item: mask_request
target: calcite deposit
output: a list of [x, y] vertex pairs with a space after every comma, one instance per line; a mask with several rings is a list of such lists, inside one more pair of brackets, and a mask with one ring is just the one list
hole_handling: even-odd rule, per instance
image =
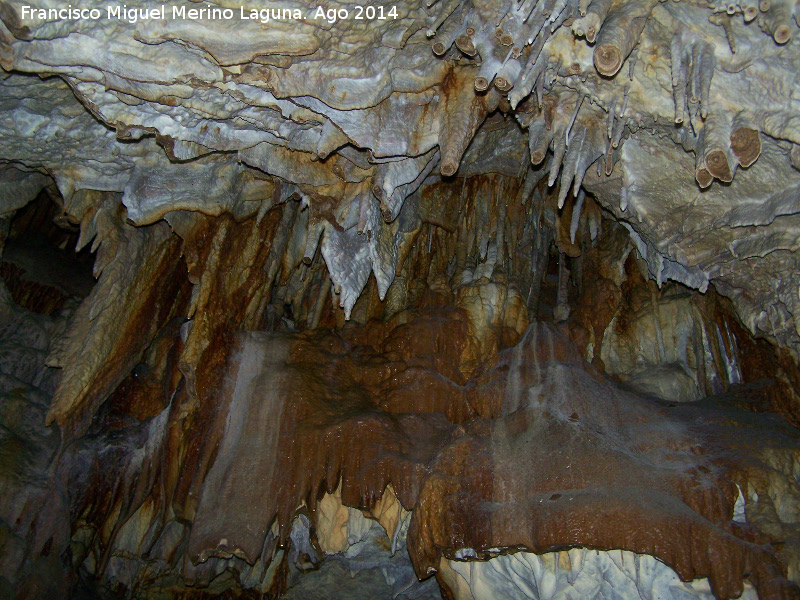
[[0, 1], [0, 596], [19, 599], [268, 597], [345, 599], [800, 598], [800, 3], [793, 0], [403, 0], [377, 3], [154, 0], [65, 4], [62, 0]]

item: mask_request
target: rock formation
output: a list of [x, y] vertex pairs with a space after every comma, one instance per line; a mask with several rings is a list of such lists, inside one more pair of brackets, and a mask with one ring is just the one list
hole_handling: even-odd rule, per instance
[[800, 598], [800, 72], [800, 4], [794, 1], [434, 0], [371, 4], [149, 0], [91, 5], [0, 0], [0, 493], [0, 596], [18, 598], [122, 597], [453, 598]]

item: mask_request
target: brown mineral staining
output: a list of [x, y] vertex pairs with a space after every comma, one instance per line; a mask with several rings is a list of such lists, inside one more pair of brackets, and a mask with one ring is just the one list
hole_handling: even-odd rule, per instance
[[757, 159], [761, 151], [761, 142], [760, 135], [758, 131], [749, 127], [743, 126], [736, 129], [731, 133], [730, 142], [732, 151], [736, 156], [741, 166], [748, 167]]
[[441, 88], [439, 112], [440, 116], [439, 141], [441, 160], [440, 170], [443, 176], [453, 176], [458, 169], [463, 154], [485, 117], [497, 107], [500, 99], [499, 94], [494, 90], [477, 96], [471, 88], [473, 82], [476, 87], [479, 79], [486, 81], [486, 90], [490, 84], [484, 78], [474, 78], [474, 72], [453, 73], [446, 79]]
[[[112, 234], [109, 253], [116, 252], [107, 258], [111, 264], [78, 312], [66, 337], [82, 341], [78, 356], [57, 353], [52, 360], [64, 366], [64, 376], [48, 413], [48, 423], [56, 421], [67, 435], [79, 437], [86, 431], [96, 411], [132, 369], [157, 332], [174, 315], [183, 280], [176, 272], [180, 265], [180, 240], [164, 226], [144, 233], [126, 226], [116, 240]], [[122, 330], [118, 336], [110, 339], [105, 332], [111, 327]], [[126, 275], [118, 276], [119, 270], [124, 270]]]
[[[800, 400], [796, 170], [800, 169], [796, 106], [797, 1], [663, 2], [656, 0], [406, 1], [365, 21], [174, 19], [113, 28], [89, 19], [67, 25], [1, 1], [0, 123], [0, 594], [35, 600], [84, 592], [64, 589], [78, 580], [102, 597], [279, 597], [300, 573], [320, 568], [322, 553], [352, 550], [366, 540], [385, 554], [400, 548], [406, 578], [436, 576], [445, 598], [478, 599], [480, 585], [457, 569], [496, 568], [455, 563], [523, 552], [546, 554], [562, 583], [579, 569], [570, 557], [608, 550], [635, 552], [671, 566], [684, 581], [707, 577], [717, 599], [736, 597], [752, 584], [762, 600], [798, 599], [800, 571]], [[38, 254], [33, 269], [19, 251], [22, 231], [44, 231], [51, 250], [86, 247], [68, 277], [55, 277], [58, 253]], [[367, 519], [380, 523], [356, 543], [347, 536]]]
[[706, 167], [701, 167], [696, 170], [696, 179], [701, 188], [706, 188], [711, 185], [713, 180], [713, 176]]
[[[683, 579], [709, 577], [716, 596], [727, 599], [741, 593], [743, 577], [748, 577], [764, 598], [792, 597], [796, 590], [784, 578], [781, 563], [768, 547], [751, 542], [753, 532], [730, 523], [736, 491], [733, 481], [748, 477], [738, 468], [757, 448], [763, 434], [752, 419], [747, 437], [731, 444], [731, 424], [738, 418], [727, 409], [685, 406], [678, 410], [620, 389], [591, 368], [557, 329], [545, 324], [532, 324], [518, 345], [499, 352], [495, 364], [471, 379], [459, 370], [468, 330], [463, 312], [433, 310], [406, 317], [404, 325], [389, 322], [288, 336], [249, 334], [239, 339], [214, 431], [221, 432], [215, 457], [204, 482], [192, 532], [189, 554], [201, 558], [221, 551], [255, 560], [274, 516], [285, 536], [296, 508], [302, 504], [315, 511], [323, 494], [336, 492], [343, 505], [372, 509], [383, 516], [384, 491], [390, 483], [404, 509], [413, 510], [408, 546], [419, 577], [434, 573], [459, 548], [515, 547], [541, 553], [564, 547], [623, 548], [655, 556], [673, 567]], [[326, 503], [319, 507], [335, 526], [334, 512]]]
[[706, 167], [710, 174], [715, 177], [724, 182], [729, 182], [732, 180], [733, 176], [726, 154], [722, 149], [716, 149], [707, 154], [705, 158]]
[[[708, 577], [718, 598], [736, 597], [747, 580], [767, 599], [798, 597], [784, 565], [792, 563], [792, 526], [773, 515], [785, 508], [770, 496], [776, 473], [800, 454], [799, 434], [767, 409], [796, 420], [798, 378], [790, 355], [749, 337], [735, 321], [731, 307], [711, 292], [691, 296], [697, 314], [726, 335], [691, 354], [703, 395], [728, 394], [693, 404], [666, 403], [622, 388], [602, 373], [601, 350], [605, 344], [637, 345], [637, 322], [677, 286], [650, 282], [624, 230], [610, 225], [596, 240], [567, 233], [570, 207], [559, 217], [554, 193], [519, 200], [521, 183], [498, 175], [467, 180], [460, 189], [442, 182], [428, 187], [416, 200], [420, 220], [408, 234], [413, 241], [397, 268], [405, 296], [381, 302], [371, 281], [347, 324], [330, 299], [327, 274], [299, 265], [305, 252], [293, 242], [299, 206], [291, 199], [249, 220], [198, 217], [184, 223], [174, 248], [170, 297], [161, 299], [158, 324], [127, 375], [96, 413], [89, 433], [69, 446], [60, 467], [81, 530], [95, 532], [97, 570], [112, 569], [131, 528], [157, 532], [167, 514], [176, 539], [163, 553], [181, 565], [183, 582], [210, 582], [219, 561], [270, 565], [272, 592], [283, 591], [290, 530], [299, 509], [316, 525], [316, 541], [322, 551], [341, 551], [347, 545], [344, 524], [355, 509], [379, 521], [391, 540], [401, 518], [410, 518], [407, 549], [420, 578], [435, 573], [446, 597], [462, 584], [448, 563], [459, 549], [472, 548], [479, 559], [517, 549], [543, 553], [569, 548], [624, 549], [657, 557], [686, 579]], [[531, 321], [525, 281], [548, 319], [555, 301], [555, 261], [568, 259], [570, 318], [560, 325]], [[742, 388], [711, 385], [711, 368], [738, 350], [743, 381], [774, 379]], [[307, 268], [308, 298], [272, 295], [293, 280], [285, 271]], [[529, 212], [550, 220], [544, 256], [512, 254], [510, 248], [538, 249], [540, 220], [523, 226]], [[758, 505], [747, 499], [747, 524], [732, 522], [738, 487], [764, 498]], [[502, 234], [481, 238], [469, 228], [487, 223]], [[548, 262], [552, 240], [572, 254]], [[320, 196], [308, 210], [332, 212], [334, 204]], [[288, 303], [282, 320], [271, 319], [276, 304]], [[311, 556], [297, 558], [301, 571], [315, 567]], [[318, 309], [313, 328], [296, 327]], [[482, 263], [478, 246], [493, 243]], [[593, 215], [599, 210], [588, 197], [584, 209]], [[543, 276], [534, 294], [532, 270]], [[172, 306], [193, 320], [171, 317]]]
[[622, 54], [619, 48], [614, 45], [608, 44], [597, 46], [594, 53], [594, 62], [595, 66], [600, 73], [607, 76], [612, 76], [617, 73], [621, 66], [623, 58]]

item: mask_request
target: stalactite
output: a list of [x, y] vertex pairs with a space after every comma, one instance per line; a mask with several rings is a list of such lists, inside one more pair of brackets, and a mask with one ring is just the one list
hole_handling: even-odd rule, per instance
[[636, 2], [613, 4], [610, 8], [597, 37], [597, 45], [594, 51], [594, 64], [600, 74], [611, 77], [616, 74], [637, 43], [648, 18], [653, 8], [657, 4], [657, 0], [646, 0], [642, 2]]
[[520, 75], [522, 67], [521, 63], [515, 58], [506, 61], [495, 77], [494, 84], [497, 89], [502, 92], [508, 92], [516, 83]]
[[553, 138], [553, 130], [547, 128], [544, 118], [538, 118], [529, 127], [529, 147], [531, 163], [534, 165], [539, 165], [544, 161], [548, 149]]
[[578, 37], [585, 37], [588, 43], [594, 43], [596, 39], [597, 34], [600, 30], [609, 13], [613, 0], [593, 0], [588, 6], [585, 14], [574, 22], [572, 28], [573, 33]]
[[469, 57], [474, 57], [478, 53], [472, 37], [476, 31], [471, 27], [467, 27], [464, 33], [457, 36], [455, 42], [456, 47], [464, 54]]
[[740, 114], [734, 117], [731, 127], [730, 141], [730, 145], [740, 165], [746, 168], [753, 164], [758, 158], [761, 152], [761, 137], [759, 132], [745, 116]]
[[445, 3], [437, 18], [426, 32], [427, 37], [433, 37], [438, 34], [439, 29], [451, 15], [455, 12], [457, 16], [463, 8], [463, 3], [459, 0], [451, 0]]
[[585, 192], [582, 188], [578, 193], [572, 211], [570, 227], [570, 240], [572, 244], [575, 244], [576, 235], [580, 222], [583, 206], [585, 199]]
[[722, 27], [724, 31], [731, 53], [735, 54], [737, 50], [737, 44], [733, 29], [730, 15], [726, 14], [715, 14], [708, 18], [713, 23]]
[[697, 85], [700, 91], [700, 95], [699, 99], [701, 108], [700, 113], [702, 118], [706, 119], [709, 109], [709, 100], [710, 88], [716, 63], [713, 46], [707, 43], [702, 46], [700, 57], [700, 63], [699, 72], [697, 78]]
[[[532, 47], [528, 61], [523, 70], [520, 80], [508, 96], [512, 109], [516, 109], [519, 104], [533, 91], [535, 86], [542, 81], [542, 75], [546, 67], [549, 60], [549, 53], [538, 51]], [[536, 95], [541, 105], [541, 90], [538, 90]]]
[[[132, 28], [20, 18], [15, 3], [0, 2], [0, 63], [6, 71], [1, 85], [0, 172], [0, 251], [10, 230], [8, 217], [30, 193], [60, 189], [63, 226], [81, 222], [79, 246], [95, 238], [97, 286], [53, 345], [50, 363], [65, 369], [47, 418], [62, 426], [65, 448], [73, 463], [41, 461], [78, 520], [64, 517], [63, 537], [41, 554], [52, 563], [70, 555], [88, 584], [119, 585], [111, 591], [144, 598], [155, 581], [176, 596], [217, 592], [234, 596], [280, 596], [281, 578], [320, 565], [312, 538], [322, 497], [338, 488], [337, 508], [361, 520], [391, 483], [395, 522], [380, 542], [403, 555], [410, 520], [409, 550], [422, 576], [447, 564], [460, 595], [506, 597], [531, 584], [530, 596], [557, 595], [535, 569], [555, 556], [556, 584], [577, 582], [574, 570], [613, 547], [613, 561], [632, 548], [675, 567], [675, 592], [697, 575], [720, 597], [740, 594], [745, 573], [764, 599], [797, 597], [783, 573], [797, 573], [796, 523], [780, 523], [792, 506], [776, 507], [768, 522], [731, 523], [730, 514], [754, 516], [750, 468], [765, 512], [778, 500], [762, 479], [791, 487], [799, 437], [786, 426], [761, 449], [767, 427], [742, 443], [762, 415], [750, 412], [738, 423], [734, 403], [761, 410], [769, 393], [796, 422], [795, 360], [772, 361], [732, 318], [691, 329], [707, 312], [681, 313], [687, 300], [725, 292], [750, 330], [794, 353], [799, 347], [795, 170], [800, 164], [795, 115], [796, 4], [787, 0], [693, 0], [669, 3], [623, 0], [426, 1], [398, 4], [398, 19], [237, 23], [235, 36], [223, 21], [142, 21]], [[693, 406], [675, 406], [683, 390], [662, 394], [669, 404], [640, 397], [635, 378], [665, 378], [665, 374], [709, 393], [733, 392]], [[518, 566], [509, 594], [481, 572], [494, 550]], [[10, 405], [0, 389], [0, 433], [17, 426], [15, 381]], [[750, 383], [747, 363], [785, 388], [760, 383], [738, 398], [728, 384]], [[659, 594], [640, 569], [623, 583], [643, 596]], [[101, 485], [72, 480], [93, 460], [107, 478]], [[85, 502], [72, 491], [95, 486], [108, 498]], [[0, 548], [6, 528], [17, 536], [18, 520], [0, 515]], [[0, 590], [14, 572], [0, 555]], [[0, 282], [0, 318], [9, 311], [8, 292]], [[110, 190], [102, 201], [86, 198], [95, 189]], [[614, 375], [631, 386], [622, 391], [606, 377]], [[732, 509], [738, 482], [745, 498]], [[246, 338], [241, 358], [232, 348]]]
[[439, 145], [441, 153], [441, 173], [446, 176], [453, 176], [458, 169], [461, 158], [477, 129], [487, 114], [496, 108], [501, 96], [496, 90], [490, 90], [484, 94], [476, 94], [468, 85], [476, 80], [467, 73], [458, 83], [454, 82], [442, 91], [443, 97], [440, 101], [440, 109], [441, 121], [439, 137]]
[[557, 205], [559, 209], [563, 208], [565, 200], [570, 190], [580, 159], [587, 133], [586, 128], [581, 124], [578, 132], [568, 147], [563, 164]]
[[758, 16], [759, 10], [758, 6], [759, 2], [758, 0], [743, 0], [742, 5], [743, 18], [745, 22], [750, 22]]
[[549, 169], [548, 186], [552, 187], [555, 183], [558, 177], [567, 148], [566, 141], [566, 124], [559, 123], [554, 125], [553, 148], [553, 156], [551, 160]]
[[706, 119], [699, 138], [698, 145], [695, 151], [698, 156], [698, 164], [707, 170], [710, 175], [724, 182], [731, 182], [737, 165], [730, 143], [731, 135], [731, 120], [727, 113], [721, 111], [717, 113], [713, 113]]
[[474, 87], [477, 92], [485, 92], [493, 82], [495, 77], [502, 67], [502, 62], [492, 55], [488, 55], [483, 61], [474, 82]]
[[786, 44], [792, 38], [792, 15], [795, 3], [788, 0], [770, 0], [768, 9], [763, 12], [758, 21], [761, 28], [767, 33], [772, 36], [775, 42], [780, 45]]
[[427, 32], [429, 38], [435, 35], [435, 39], [432, 45], [432, 51], [437, 56], [444, 56], [454, 43], [459, 36], [463, 35], [466, 29], [466, 25], [463, 21], [462, 17], [463, 13], [463, 9], [460, 5], [452, 15], [447, 15], [447, 20], [437, 29], [432, 29]]
[[671, 70], [672, 79], [673, 97], [675, 108], [675, 116], [674, 121], [679, 124], [683, 123], [684, 119], [686, 103], [686, 88], [687, 84], [686, 69], [684, 68], [683, 57], [684, 48], [682, 39], [680, 34], [675, 34], [672, 39], [670, 48]]

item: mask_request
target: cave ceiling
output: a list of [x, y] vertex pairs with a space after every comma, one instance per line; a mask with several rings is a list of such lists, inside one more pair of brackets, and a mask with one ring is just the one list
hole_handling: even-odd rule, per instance
[[[793, 0], [408, 0], [374, 3], [132, 1], [82, 6], [54, 0], [0, 0], [0, 250], [2, 254], [0, 391], [28, 396], [4, 403], [3, 426], [23, 449], [0, 481], [11, 498], [0, 521], [13, 524], [0, 576], [26, 598], [46, 597], [47, 588], [30, 582], [58, 571], [51, 544], [71, 550], [70, 578], [78, 571], [145, 596], [149, 585], [236, 587], [281, 593], [304, 565], [389, 533], [392, 552], [408, 548], [392, 580], [392, 597], [439, 597], [417, 580], [435, 574], [444, 596], [467, 600], [498, 597], [537, 583], [524, 598], [557, 597], [610, 573], [604, 599], [633, 584], [683, 586], [673, 597], [799, 597], [800, 334], [800, 3]], [[75, 247], [89, 271], [54, 280], [21, 249], [21, 239], [46, 220], [59, 249]], [[51, 284], [18, 283], [25, 269]], [[48, 518], [30, 519], [32, 503], [45, 506]], [[705, 580], [706, 592], [685, 592], [692, 580]], [[689, 401], [715, 396], [705, 413]], [[587, 458], [600, 448], [602, 467]]]
[[[584, 188], [629, 229], [655, 281], [674, 280], [703, 291], [711, 284], [732, 300], [748, 329], [796, 351], [800, 342], [800, 292], [797, 281], [799, 127], [795, 2], [582, 2], [554, 0], [516, 3], [443, 1], [379, 6], [385, 19], [360, 15], [353, 5], [331, 3], [326, 8], [348, 18], [324, 19], [311, 4], [287, 4], [265, 24], [234, 3], [208, 4], [234, 16], [191, 19], [170, 11], [195, 5], [163, 4], [166, 19], [148, 18], [133, 24], [102, 7], [100, 19], [54, 19], [14, 2], [2, 4], [2, 67], [8, 72], [2, 90], [2, 150], [4, 181], [34, 193], [44, 171], [54, 178], [65, 199], [82, 189], [120, 193], [127, 218], [138, 225], [156, 222], [179, 210], [247, 215], [258, 211], [265, 195], [280, 203], [294, 191], [313, 207], [322, 195], [337, 201], [321, 227], [322, 252], [346, 313], [350, 312], [372, 271], [383, 294], [392, 281], [393, 248], [378, 245], [397, 220], [407, 198], [432, 181], [481, 173], [502, 173], [559, 186], [559, 202]], [[16, 209], [25, 197], [3, 193], [2, 212]], [[124, 6], [135, 16], [162, 5], [131, 3]], [[41, 2], [36, 9], [62, 8], [58, 2]], [[352, 268], [344, 270], [338, 257], [345, 255]]]

